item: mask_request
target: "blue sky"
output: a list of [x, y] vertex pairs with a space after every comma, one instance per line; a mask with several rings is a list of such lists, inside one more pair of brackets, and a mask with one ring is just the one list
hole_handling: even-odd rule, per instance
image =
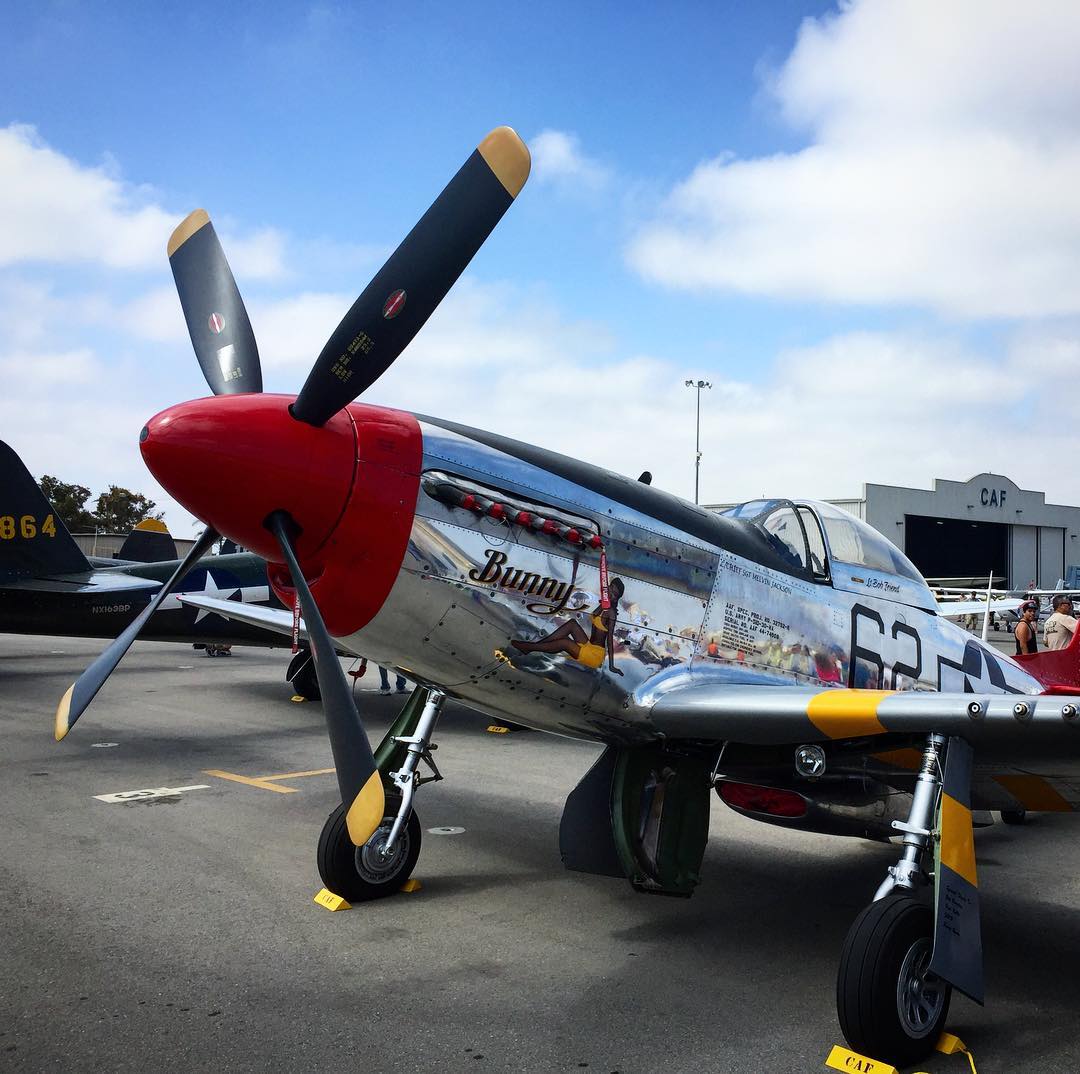
[[11, 388], [0, 404], [0, 431], [32, 467], [95, 487], [117, 480], [162, 499], [176, 532], [190, 532], [190, 519], [157, 491], [138, 458], [136, 432], [150, 412], [204, 392], [172, 291], [164, 249], [170, 228], [197, 205], [211, 212], [250, 308], [270, 391], [295, 391], [336, 319], [489, 128], [510, 123], [534, 149], [533, 178], [447, 302], [369, 399], [500, 429], [631, 474], [648, 467], [666, 489], [692, 494], [693, 400], [682, 379], [704, 375], [717, 385], [703, 402], [703, 500], [770, 494], [853, 495], [863, 480], [917, 484], [994, 469], [1057, 500], [1080, 502], [1075, 468], [1016, 451], [1014, 433], [1075, 383], [1080, 302], [1080, 91], [1076, 74], [1080, 17], [1071, 4], [857, 3], [506, 5], [27, 4], [8, 2], [0, 13], [0, 369]]

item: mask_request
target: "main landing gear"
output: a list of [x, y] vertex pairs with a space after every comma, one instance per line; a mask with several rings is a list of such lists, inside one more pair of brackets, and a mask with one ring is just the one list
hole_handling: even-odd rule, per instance
[[[325, 887], [349, 902], [366, 901], [394, 893], [408, 880], [419, 856], [422, 838], [420, 822], [412, 804], [416, 789], [423, 784], [443, 779], [431, 755], [437, 747], [430, 742], [446, 699], [442, 692], [417, 690], [407, 703], [376, 752], [376, 760], [386, 790], [387, 812], [381, 825], [363, 846], [354, 846], [347, 832], [344, 806], [340, 805], [330, 814], [322, 830], [317, 853], [318, 868]], [[417, 771], [422, 760], [432, 774], [422, 778]]]
[[902, 856], [877, 891], [874, 902], [863, 911], [850, 928], [842, 950], [837, 983], [837, 1013], [844, 1036], [857, 1051], [903, 1066], [928, 1055], [939, 1037], [948, 1013], [952, 987], [929, 970], [934, 945], [934, 913], [930, 903], [918, 895], [930, 882], [925, 860], [933, 851], [933, 831], [942, 778], [943, 735], [930, 734], [926, 744], [908, 819], [893, 825], [904, 833]]

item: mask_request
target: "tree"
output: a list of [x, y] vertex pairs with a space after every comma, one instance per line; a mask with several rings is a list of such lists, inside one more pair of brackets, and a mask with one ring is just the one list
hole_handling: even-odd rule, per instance
[[109, 533], [127, 533], [139, 523], [149, 518], [160, 520], [164, 517], [162, 512], [154, 513], [155, 503], [147, 497], [118, 486], [112, 485], [96, 499], [95, 521], [98, 528]]
[[90, 490], [84, 486], [66, 483], [51, 475], [43, 475], [39, 483], [41, 490], [51, 504], [56, 514], [71, 532], [86, 532], [95, 530], [95, 517], [86, 507], [86, 502], [90, 495]]

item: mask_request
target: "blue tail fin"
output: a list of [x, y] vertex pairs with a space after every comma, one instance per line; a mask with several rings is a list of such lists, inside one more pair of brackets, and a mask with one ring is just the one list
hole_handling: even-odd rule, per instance
[[148, 563], [170, 561], [178, 559], [176, 545], [165, 524], [153, 519], [148, 519], [138, 524], [126, 538], [117, 555], [117, 559]]
[[23, 578], [43, 577], [91, 571], [91, 566], [15, 451], [0, 440], [0, 582]]

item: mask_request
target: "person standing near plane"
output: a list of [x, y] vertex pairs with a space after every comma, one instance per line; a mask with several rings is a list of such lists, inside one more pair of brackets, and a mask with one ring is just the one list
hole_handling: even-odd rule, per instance
[[1063, 595], [1056, 595], [1053, 600], [1053, 612], [1044, 625], [1044, 644], [1047, 650], [1053, 650], [1065, 648], [1073, 638], [1078, 626], [1078, 620], [1072, 616], [1072, 603], [1070, 597]]
[[1035, 600], [1025, 600], [1020, 607], [1021, 616], [1014, 631], [1014, 637], [1017, 655], [1034, 654], [1038, 652], [1037, 635], [1037, 627], [1038, 605]]

